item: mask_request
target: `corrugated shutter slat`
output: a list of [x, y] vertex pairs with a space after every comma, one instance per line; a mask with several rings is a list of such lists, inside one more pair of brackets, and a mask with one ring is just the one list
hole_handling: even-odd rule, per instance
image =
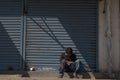
[[22, 11], [21, 6], [22, 6], [21, 4], [21, 0], [0, 0], [0, 70], [9, 70], [11, 68], [14, 70], [20, 70], [20, 64], [21, 66], [20, 61], [22, 56], [20, 54], [20, 41], [21, 31], [20, 33], [21, 29], [21, 9]]

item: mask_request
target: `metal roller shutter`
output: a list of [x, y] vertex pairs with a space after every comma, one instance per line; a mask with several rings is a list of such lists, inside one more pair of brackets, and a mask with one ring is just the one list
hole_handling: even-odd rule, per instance
[[21, 28], [20, 30], [21, 26], [21, 0], [0, 0], [0, 70], [20, 70], [20, 61], [21, 63], [20, 59], [21, 61], [20, 50], [20, 34], [21, 34], [20, 32]]
[[87, 65], [89, 65], [94, 72], [97, 68], [96, 64], [97, 62], [97, 15], [97, 0], [28, 0], [27, 7], [28, 7], [27, 24], [26, 52], [26, 66], [27, 68], [31, 67], [35, 67], [37, 69], [35, 70], [50, 71], [57, 71], [59, 67], [59, 60], [60, 54], [64, 52], [64, 49], [68, 47], [72, 47], [74, 51], [74, 52], [81, 61]]

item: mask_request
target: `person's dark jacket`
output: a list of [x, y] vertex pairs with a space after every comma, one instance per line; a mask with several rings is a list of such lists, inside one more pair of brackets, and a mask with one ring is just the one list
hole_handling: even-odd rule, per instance
[[65, 55], [65, 53], [61, 53], [63, 54], [60, 56], [60, 62], [64, 59], [68, 61], [73, 61], [74, 63], [77, 59], [75, 54], [73, 54], [70, 56]]

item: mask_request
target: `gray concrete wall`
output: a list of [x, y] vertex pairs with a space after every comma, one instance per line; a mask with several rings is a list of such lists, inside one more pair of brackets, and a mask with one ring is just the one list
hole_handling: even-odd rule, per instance
[[111, 20], [112, 34], [112, 57], [113, 71], [118, 71], [119, 69], [119, 61], [120, 57], [119, 59], [120, 52], [119, 48], [120, 50], [120, 43], [119, 38], [120, 40], [119, 30], [120, 32], [119, 23], [119, 0], [111, 0], [111, 4], [112, 2], [111, 7]]
[[[112, 58], [111, 56], [112, 60], [111, 58], [112, 62], [111, 60], [112, 66], [112, 71], [119, 71], [120, 69], [120, 49], [119, 51], [120, 47], [120, 35], [119, 30], [120, 32], [119, 19], [119, 0], [111, 0], [110, 14], [110, 18], [111, 34], [111, 54]], [[99, 0], [99, 36], [98, 34], [99, 38], [99, 54], [98, 52], [99, 56], [99, 69], [101, 72], [105, 72], [107, 71], [109, 66], [108, 65], [108, 56], [109, 58], [108, 53], [109, 53], [107, 47], [108, 47], [107, 42], [108, 41], [107, 38], [107, 28], [108, 30], [107, 26], [108, 27], [107, 23], [108, 25], [107, 16], [108, 14], [107, 9], [108, 5], [107, 1], [106, 4], [104, 5], [105, 2], [105, 0]], [[104, 12], [103, 14], [104, 8], [104, 7], [105, 6], [105, 14]]]
[[98, 55], [99, 53], [98, 57], [99, 55], [99, 69], [100, 71], [104, 71], [107, 70], [107, 57], [106, 59], [107, 55], [106, 53], [107, 53], [106, 39], [106, 32], [105, 34], [106, 30], [105, 32], [106, 28], [106, 25], [107, 27], [106, 22], [106, 14], [103, 13], [104, 9], [104, 1], [102, 0], [103, 1], [99, 1], [99, 22], [97, 23], [99, 23], [98, 27], [100, 28], [98, 28], [99, 32], [99, 36], [98, 34], [99, 38], [98, 40], [99, 40], [98, 46], [99, 44], [98, 48], [99, 46], [98, 52], [99, 50]]

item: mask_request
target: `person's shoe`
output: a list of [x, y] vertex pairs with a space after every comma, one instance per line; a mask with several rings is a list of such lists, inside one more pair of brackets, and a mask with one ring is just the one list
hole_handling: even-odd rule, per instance
[[69, 73], [69, 77], [71, 78], [75, 78], [74, 77], [73, 73]]
[[59, 78], [63, 78], [63, 74], [59, 74], [58, 77]]
[[76, 73], [73, 74], [75, 78], [79, 79], [79, 75]]

